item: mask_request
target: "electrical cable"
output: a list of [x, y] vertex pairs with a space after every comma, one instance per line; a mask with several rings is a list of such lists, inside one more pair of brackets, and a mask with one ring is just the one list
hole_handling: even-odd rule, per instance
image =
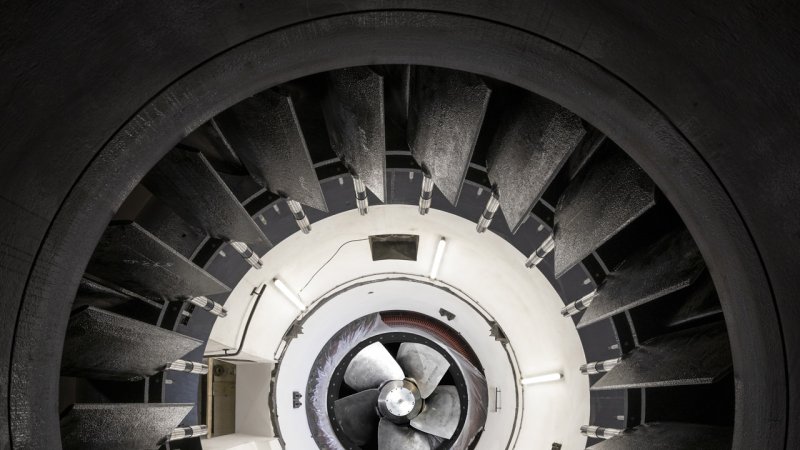
[[330, 263], [333, 259], [345, 245], [356, 242], [365, 241], [369, 240], [369, 238], [362, 238], [360, 239], [356, 239], [347, 241], [341, 244], [338, 248], [328, 260], [311, 276], [307, 282], [298, 292], [302, 292], [311, 282], [322, 269]]

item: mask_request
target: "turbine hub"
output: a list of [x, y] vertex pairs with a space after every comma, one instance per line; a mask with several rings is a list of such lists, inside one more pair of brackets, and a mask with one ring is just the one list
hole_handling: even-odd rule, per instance
[[378, 409], [383, 417], [395, 423], [407, 423], [419, 414], [422, 409], [423, 403], [419, 390], [413, 381], [407, 379], [405, 380], [394, 380], [386, 382], [381, 388], [378, 400]]
[[398, 387], [390, 390], [387, 394], [385, 399], [387, 408], [390, 413], [397, 416], [404, 416], [409, 414], [413, 410], [416, 403], [413, 393], [410, 390], [403, 387]]

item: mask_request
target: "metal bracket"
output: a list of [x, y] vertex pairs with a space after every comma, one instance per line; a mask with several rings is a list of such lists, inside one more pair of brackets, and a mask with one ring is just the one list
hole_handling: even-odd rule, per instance
[[502, 409], [501, 398], [501, 389], [496, 387], [495, 390], [494, 412], [498, 412]]
[[297, 409], [301, 407], [303, 403], [299, 400], [303, 397], [301, 393], [294, 390], [293, 395], [293, 409]]
[[498, 341], [504, 344], [508, 343], [509, 341], [507, 337], [502, 329], [497, 322], [490, 322], [490, 336], [494, 337], [496, 341]]
[[440, 308], [439, 313], [440, 315], [444, 317], [449, 321], [451, 321], [455, 319], [456, 315], [448, 311], [443, 308]]
[[300, 321], [295, 321], [290, 327], [286, 333], [284, 340], [285, 340], [287, 345], [292, 340], [297, 338], [301, 334], [303, 334], [303, 329], [302, 325]]

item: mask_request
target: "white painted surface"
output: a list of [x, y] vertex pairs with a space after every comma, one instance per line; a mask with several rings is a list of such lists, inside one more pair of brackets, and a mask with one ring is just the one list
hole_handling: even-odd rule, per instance
[[251, 436], [237, 433], [228, 435], [201, 440], [203, 450], [281, 450], [280, 442], [274, 438], [261, 437], [257, 436]]
[[256, 436], [273, 437], [269, 408], [269, 382], [273, 365], [261, 363], [238, 363], [236, 369], [236, 406], [235, 415], [236, 419], [235, 428], [236, 433]]
[[[384, 276], [380, 275], [358, 280], [343, 287], [342, 292], [326, 301], [305, 322], [303, 335], [290, 343], [283, 357], [277, 381], [277, 402], [278, 406], [291, 404], [293, 391], [304, 392], [315, 359], [329, 338], [347, 324], [367, 314], [399, 309], [412, 310], [434, 317], [439, 317], [439, 309], [444, 308], [456, 315], [455, 320], [446, 323], [460, 332], [469, 343], [482, 363], [490, 390], [498, 386], [504, 394], [505, 407], [499, 411], [489, 413], [479, 449], [494, 449], [497, 442], [507, 443], [517, 418], [515, 414], [515, 392], [518, 380], [509, 362], [509, 356], [500, 343], [489, 335], [490, 327], [485, 318], [468, 303], [439, 287], [430, 284], [393, 279], [383, 280]], [[309, 437], [307, 417], [304, 409], [281, 409], [279, 416], [282, 436], [289, 449], [314, 448], [314, 441]], [[362, 284], [371, 279], [372, 283]]]
[[[368, 216], [361, 216], [355, 210], [339, 214], [313, 224], [311, 234], [295, 233], [263, 256], [264, 267], [259, 270], [252, 269], [234, 290], [226, 304], [228, 317], [215, 323], [211, 339], [233, 349], [242, 335], [244, 321], [254, 298], [250, 291], [266, 282], [267, 286], [243, 347], [246, 354], [265, 360], [274, 360], [284, 334], [301, 312], [276, 290], [270, 280], [279, 276], [310, 308], [306, 314], [323, 314], [314, 311], [313, 302], [350, 280], [389, 273], [399, 273], [428, 277], [438, 239], [445, 237], [448, 243], [437, 279], [444, 284], [454, 286], [483, 307], [502, 327], [514, 347], [522, 376], [558, 371], [565, 373], [563, 381], [525, 387], [522, 432], [515, 448], [522, 449], [549, 448], [552, 442], [561, 442], [564, 449], [583, 449], [586, 441], [577, 430], [589, 419], [588, 379], [579, 374], [578, 368], [585, 360], [577, 333], [571, 321], [562, 319], [559, 312], [564, 304], [538, 269], [524, 268], [525, 257], [501, 238], [490, 232], [476, 234], [474, 223], [436, 209], [424, 216], [419, 215], [415, 206], [371, 206]], [[372, 261], [367, 241], [350, 243], [309, 283], [311, 276], [346, 241], [386, 233], [407, 233], [420, 235], [418, 261]], [[426, 311], [426, 302], [394, 297], [390, 302], [388, 293], [378, 300], [354, 299], [336, 310], [354, 318], [395, 303], [410, 310]], [[495, 449], [508, 439], [489, 439], [496, 432], [501, 435], [504, 427], [493, 423], [491, 414], [479, 449]], [[489, 333], [486, 329], [460, 322], [460, 315], [452, 325], [463, 333]], [[318, 347], [325, 343], [323, 325], [309, 325], [306, 334], [318, 334]], [[489, 387], [508, 384], [502, 375], [490, 375], [486, 361]], [[293, 414], [305, 416], [302, 410], [285, 410], [279, 400], [281, 420]], [[287, 429], [308, 436], [308, 428], [302, 429], [300, 423]], [[300, 442], [287, 448], [302, 450], [314, 447]], [[297, 373], [297, 384], [305, 386], [307, 374]], [[310, 351], [303, 355], [309, 365], [317, 355]], [[336, 332], [344, 323], [332, 324], [328, 327]], [[292, 394], [278, 388], [279, 397]], [[504, 411], [511, 410], [511, 405], [503, 403]]]

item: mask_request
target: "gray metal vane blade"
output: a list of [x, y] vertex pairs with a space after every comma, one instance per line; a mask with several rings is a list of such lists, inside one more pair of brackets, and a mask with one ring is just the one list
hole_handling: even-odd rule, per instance
[[378, 437], [378, 446], [379, 450], [433, 450], [439, 446], [443, 440], [432, 435], [426, 434], [409, 427], [405, 427], [397, 425], [385, 419], [381, 419], [379, 424]]
[[568, 270], [656, 204], [655, 185], [642, 168], [618, 147], [609, 146], [598, 149], [584, 167], [569, 184], [558, 202], [554, 216], [555, 224], [554, 233], [555, 245], [554, 256], [556, 278], [560, 277]]
[[343, 431], [350, 439], [356, 445], [362, 446], [369, 442], [377, 431], [379, 419], [376, 409], [378, 398], [380, 391], [377, 389], [370, 389], [334, 401], [334, 410], [336, 419], [341, 426]]
[[95, 250], [86, 272], [98, 278], [151, 299], [161, 299], [178, 300], [201, 295], [211, 295], [230, 291], [230, 288], [169, 246], [135, 222], [112, 222], [106, 229]]
[[62, 375], [108, 380], [132, 380], [154, 375], [162, 370], [166, 364], [182, 357], [201, 345], [201, 341], [166, 329], [90, 306], [73, 314], [70, 318], [65, 339], [62, 361]]
[[344, 379], [345, 383], [352, 388], [358, 391], [375, 388], [379, 387], [381, 383], [390, 380], [402, 380], [404, 376], [403, 370], [384, 346], [380, 343], [376, 342], [362, 349], [350, 362], [345, 372]]
[[606, 279], [602, 286], [598, 288], [597, 293], [588, 309], [581, 318], [577, 327], [581, 328], [608, 318], [692, 285], [705, 270], [703, 259], [690, 234], [685, 229], [667, 234], [653, 244], [635, 251], [611, 274]]
[[384, 86], [382, 77], [367, 67], [358, 67], [338, 70], [329, 74], [328, 92], [323, 102], [323, 110], [332, 148], [348, 167], [375, 195], [382, 203], [385, 199], [386, 149], [384, 110]]
[[242, 163], [257, 183], [271, 191], [322, 211], [328, 210], [313, 164], [303, 132], [290, 93], [267, 90], [240, 102], [218, 116], [215, 121]]
[[489, 180], [499, 188], [501, 208], [511, 230], [516, 232], [528, 216], [534, 206], [585, 133], [580, 118], [560, 106], [533, 94], [527, 94], [519, 103], [508, 108], [492, 143], [487, 158]]
[[716, 426], [687, 423], [663, 422], [649, 422], [628, 430], [625, 434], [602, 441], [592, 446], [593, 450], [659, 449], [670, 449], [697, 448], [700, 444], [703, 449], [710, 450], [728, 449], [732, 447], [732, 428], [723, 426]]
[[61, 417], [61, 447], [65, 450], [120, 450], [157, 448], [160, 440], [166, 436], [183, 421], [194, 405], [185, 403], [178, 404], [172, 403], [95, 403], [91, 404], [75, 404]]
[[696, 385], [714, 383], [730, 373], [732, 365], [731, 354], [727, 346], [727, 336], [724, 323], [716, 322], [662, 335], [648, 340], [633, 350], [613, 369], [592, 385], [591, 390], [607, 390]]
[[457, 204], [481, 128], [490, 97], [491, 90], [480, 77], [472, 74], [431, 67], [416, 66], [413, 74], [408, 113], [408, 141], [413, 157], [431, 177], [436, 185], [452, 205]]
[[411, 426], [420, 431], [447, 439], [451, 438], [457, 429], [461, 413], [461, 408], [459, 396], [455, 386], [438, 386], [431, 396], [426, 399], [425, 406], [422, 412], [410, 422]]
[[268, 242], [266, 236], [202, 153], [188, 149], [177, 148], [167, 153], [142, 181], [149, 190], [186, 221], [200, 228], [213, 237], [226, 240], [236, 240], [249, 243]]
[[414, 343], [401, 343], [397, 357], [397, 361], [407, 377], [413, 378], [417, 385], [423, 398], [427, 398], [435, 390], [442, 378], [447, 372], [450, 366], [446, 358], [434, 349], [426, 345]]

